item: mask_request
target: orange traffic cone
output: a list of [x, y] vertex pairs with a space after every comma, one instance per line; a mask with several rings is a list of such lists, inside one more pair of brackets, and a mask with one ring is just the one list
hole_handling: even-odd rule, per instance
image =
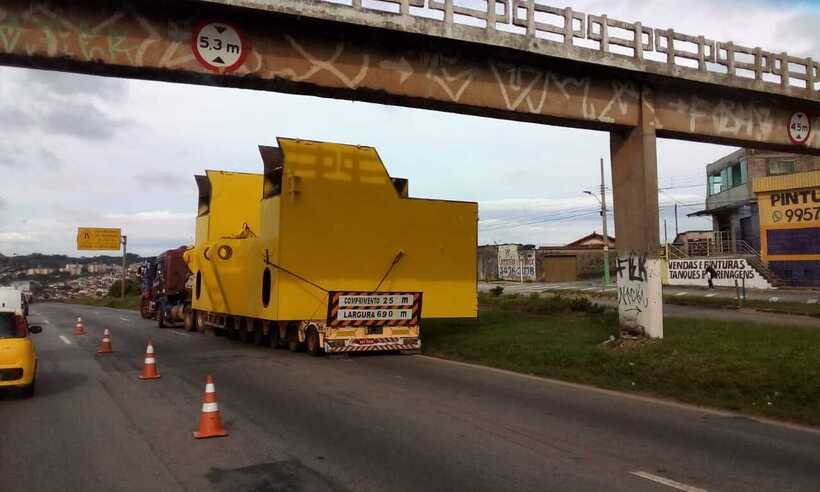
[[146, 353], [144, 361], [144, 365], [142, 373], [138, 378], [144, 380], [156, 379], [161, 378], [157, 371], [155, 358], [154, 355], [154, 349], [151, 341], [149, 340], [146, 350]]
[[199, 430], [193, 433], [193, 436], [198, 439], [227, 436], [228, 434], [223, 427], [218, 407], [213, 379], [209, 374], [207, 378], [200, 419]]
[[113, 353], [111, 342], [109, 329], [105, 328], [104, 332], [100, 347], [97, 353]]
[[82, 321], [80, 317], [78, 317], [74, 330], [74, 335], [84, 335], [85, 333], [84, 327]]

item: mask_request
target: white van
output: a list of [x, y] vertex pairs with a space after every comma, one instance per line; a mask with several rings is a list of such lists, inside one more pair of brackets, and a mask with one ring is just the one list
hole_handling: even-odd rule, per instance
[[21, 291], [12, 287], [0, 287], [0, 312], [13, 312], [24, 316], [24, 305]]

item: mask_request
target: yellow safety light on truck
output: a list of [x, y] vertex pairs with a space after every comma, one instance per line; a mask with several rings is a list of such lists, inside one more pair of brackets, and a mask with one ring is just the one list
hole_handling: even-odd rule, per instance
[[[215, 189], [225, 189], [224, 176], [208, 172], [207, 182], [199, 177], [200, 211], [207, 210], [208, 222], [222, 224], [223, 231], [202, 233], [202, 212], [198, 218], [196, 247], [185, 255], [201, 295], [193, 306], [203, 324], [230, 333], [251, 332], [296, 350], [304, 344], [311, 353], [374, 350], [414, 350], [419, 348], [421, 318], [477, 317], [476, 253], [477, 241], [477, 203], [409, 198], [407, 180], [390, 177], [374, 148], [279, 138], [279, 147], [259, 147], [265, 168], [258, 188], [252, 190], [250, 181], [231, 190], [244, 196], [216, 198]], [[203, 204], [203, 189], [210, 187], [210, 202]], [[255, 210], [251, 210], [251, 197], [257, 200]], [[208, 303], [201, 301], [207, 291]]]

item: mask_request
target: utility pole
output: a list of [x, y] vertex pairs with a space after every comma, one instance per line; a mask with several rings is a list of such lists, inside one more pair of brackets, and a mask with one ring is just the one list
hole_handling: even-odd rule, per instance
[[127, 268], [127, 236], [123, 235], [122, 238], [122, 249], [123, 253], [122, 264], [121, 292], [121, 298], [125, 297], [126, 288]]
[[610, 282], [609, 253], [607, 219], [607, 213], [605, 188], [604, 160], [602, 157], [600, 161], [601, 183], [601, 213], [603, 225], [604, 246], [603, 247], [603, 259], [604, 271], [603, 273], [604, 285], [608, 285]]
[[676, 200], [674, 207], [675, 219], [675, 230], [676, 238], [677, 238], [679, 233], [678, 226], [678, 204]]
[[664, 244], [668, 244], [667, 223], [667, 221], [665, 218], [664, 220]]

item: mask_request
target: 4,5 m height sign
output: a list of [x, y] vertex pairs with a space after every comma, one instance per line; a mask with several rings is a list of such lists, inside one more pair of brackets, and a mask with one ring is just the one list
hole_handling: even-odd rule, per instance
[[421, 315], [422, 292], [350, 292], [330, 291], [329, 298], [327, 324], [331, 327], [360, 326], [401, 326], [418, 325]]
[[808, 141], [812, 133], [811, 119], [805, 112], [797, 112], [792, 114], [787, 123], [787, 129], [789, 138], [794, 145], [805, 145]]
[[194, 30], [192, 38], [192, 50], [194, 55], [201, 64], [210, 70], [221, 73], [229, 73], [239, 68], [244, 62], [249, 50], [249, 45], [239, 30], [229, 24], [218, 22], [200, 23]]

